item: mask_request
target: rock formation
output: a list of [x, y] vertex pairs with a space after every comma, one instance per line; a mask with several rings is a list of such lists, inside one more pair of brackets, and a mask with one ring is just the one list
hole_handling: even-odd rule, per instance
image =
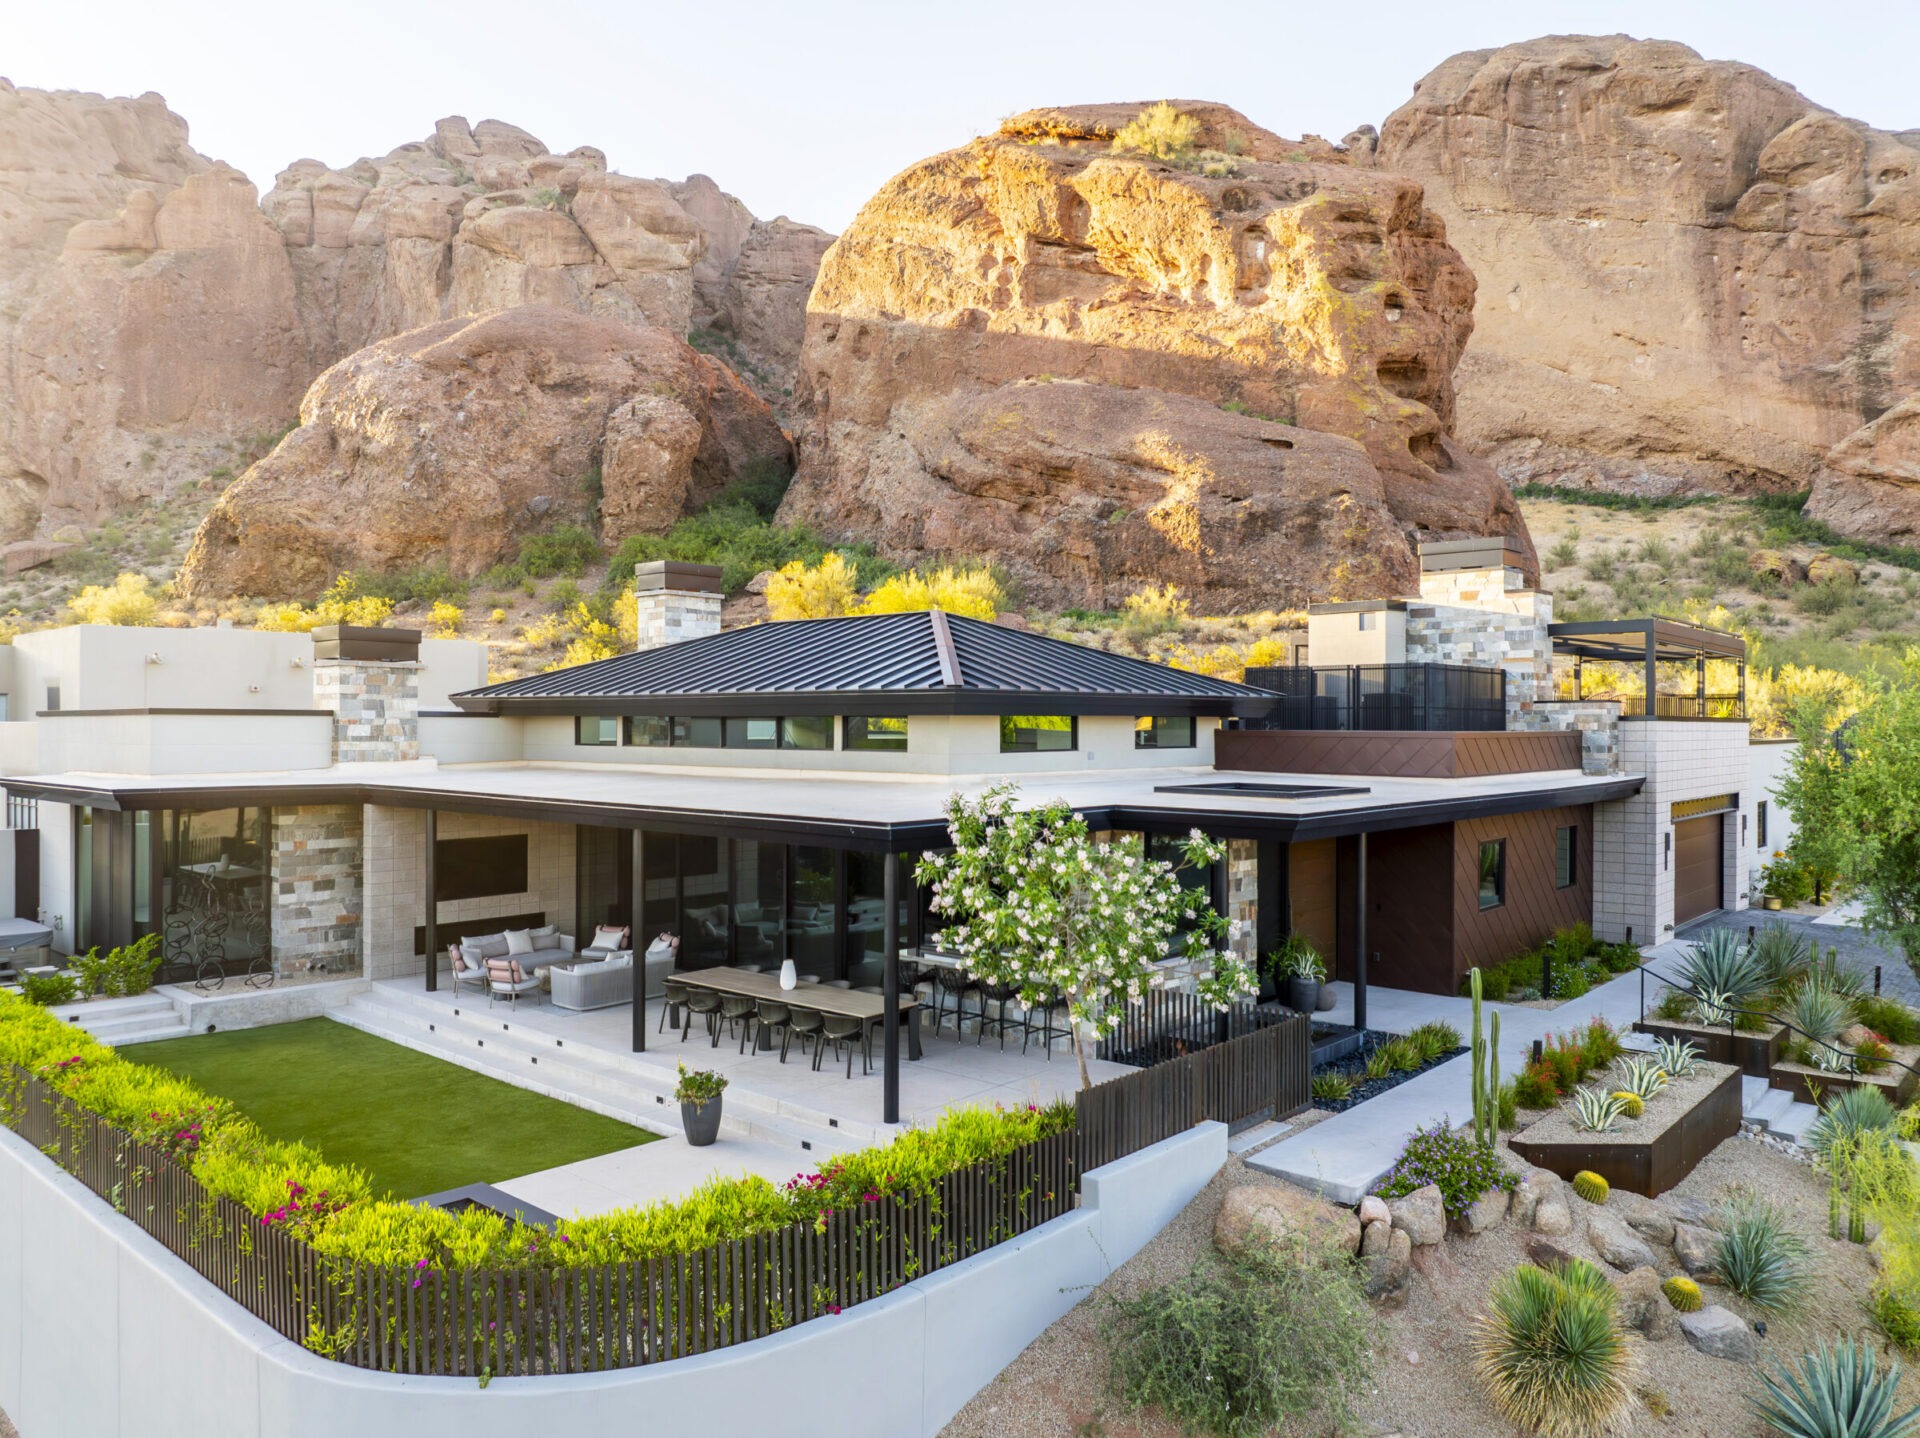
[[1754, 67], [1703, 59], [1682, 44], [1617, 37], [1552, 37], [1454, 56], [1428, 75], [1381, 130], [1377, 164], [1418, 180], [1480, 284], [1474, 338], [1458, 373], [1460, 438], [1495, 461], [1504, 476], [1646, 494], [1803, 488], [1830, 447], [1920, 387], [1920, 133], [1889, 134], [1832, 114]]
[[527, 306], [480, 317], [442, 320], [362, 349], [320, 375], [300, 406], [301, 424], [225, 493], [197, 533], [179, 582], [188, 595], [308, 596], [348, 569], [398, 570], [439, 561], [464, 578], [512, 556], [522, 535], [590, 516], [598, 489], [606, 538], [663, 530], [755, 464], [790, 464], [788, 442], [769, 410], [725, 366], [693, 351], [675, 332], [549, 306]]
[[1812, 479], [1812, 493], [1804, 513], [1849, 537], [1876, 543], [1920, 548], [1920, 394], [1906, 399], [1839, 443], [1826, 455]]
[[191, 151], [185, 123], [155, 94], [129, 99], [17, 89], [0, 80], [0, 540], [97, 522], [117, 506], [159, 493], [182, 466], [203, 474], [216, 463], [217, 443], [231, 436], [276, 428], [290, 416], [302, 386], [287, 259], [246, 178]]
[[1112, 136], [1141, 105], [1038, 110], [1008, 120], [999, 132], [911, 167], [884, 186], [827, 254], [810, 302], [797, 395], [807, 416], [799, 472], [781, 513], [911, 562], [940, 554], [993, 555], [1042, 601], [1112, 604], [1141, 585], [1172, 580], [1208, 606], [1263, 607], [1332, 595], [1412, 591], [1416, 536], [1502, 534], [1531, 549], [1505, 484], [1453, 440], [1453, 371], [1471, 331], [1474, 281], [1411, 180], [1347, 165], [1325, 141], [1286, 142], [1220, 105], [1173, 102], [1201, 122], [1200, 147], [1236, 153], [1202, 169], [1111, 153]]

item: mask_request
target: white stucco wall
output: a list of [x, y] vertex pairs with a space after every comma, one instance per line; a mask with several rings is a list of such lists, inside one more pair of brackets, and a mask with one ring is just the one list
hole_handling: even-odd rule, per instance
[[137, 775], [235, 773], [326, 768], [332, 761], [332, 720], [326, 713], [301, 711], [266, 714], [59, 713], [38, 720], [40, 766], [47, 773], [79, 772]]
[[[1759, 872], [1775, 852], [1782, 852], [1788, 847], [1795, 830], [1794, 818], [1775, 791], [1798, 749], [1798, 742], [1791, 740], [1761, 740], [1752, 742], [1749, 752], [1751, 780], [1749, 793], [1744, 796], [1743, 808], [1748, 817], [1746, 842], [1749, 882], [1756, 881]], [[1758, 832], [1756, 807], [1761, 801], [1767, 804], [1767, 841], [1762, 845]]]
[[40, 921], [53, 928], [52, 947], [63, 953], [72, 953], [74, 921], [73, 866], [73, 811], [68, 805], [41, 800], [36, 807], [40, 838]]
[[273, 1333], [12, 1132], [0, 1131], [0, 1282], [0, 1403], [28, 1438], [520, 1438], [533, 1434], [659, 1433], [732, 1435], [773, 1431], [801, 1438], [932, 1438], [976, 1391], [1175, 1217], [1224, 1164], [1228, 1152], [1224, 1125], [1207, 1124], [1084, 1176], [1081, 1208], [1018, 1239], [837, 1315], [701, 1357], [594, 1375], [497, 1379], [483, 1389], [472, 1379], [399, 1377], [332, 1364]]

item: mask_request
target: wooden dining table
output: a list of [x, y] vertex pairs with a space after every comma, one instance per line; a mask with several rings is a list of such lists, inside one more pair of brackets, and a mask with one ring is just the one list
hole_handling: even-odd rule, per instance
[[[821, 984], [802, 983], [790, 990], [782, 988], [777, 974], [722, 967], [675, 971], [671, 976], [675, 983], [727, 995], [749, 997], [821, 1014], [859, 1019], [873, 1025], [885, 1018], [885, 996]], [[899, 998], [902, 1025], [907, 1038], [909, 1060], [919, 1060], [922, 1054], [917, 995], [902, 993]], [[770, 1041], [757, 1046], [771, 1048]]]

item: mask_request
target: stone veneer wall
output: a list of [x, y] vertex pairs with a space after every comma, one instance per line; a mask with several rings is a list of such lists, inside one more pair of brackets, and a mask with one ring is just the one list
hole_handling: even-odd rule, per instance
[[420, 755], [418, 728], [419, 701], [418, 688], [419, 662], [316, 661], [314, 668], [315, 707], [334, 712], [334, 762], [416, 760]]
[[1548, 629], [1553, 617], [1552, 595], [1527, 588], [1521, 571], [1488, 569], [1422, 574], [1420, 600], [1408, 602], [1405, 650], [1406, 661], [1505, 668], [1507, 675], [1507, 705], [1510, 729], [1521, 727], [1513, 719], [1530, 711], [1535, 702], [1552, 697], [1552, 650]]
[[1620, 773], [1620, 702], [1598, 700], [1573, 701], [1536, 701], [1531, 711], [1510, 718], [1509, 728], [1527, 731], [1576, 730], [1582, 735], [1582, 773], [1595, 776]]
[[[413, 952], [414, 929], [425, 919], [425, 812], [370, 804], [365, 811], [366, 891], [365, 914], [366, 973], [372, 979], [418, 976], [422, 969]], [[437, 921], [446, 923], [540, 911], [564, 933], [574, 933], [575, 879], [575, 828], [571, 825], [441, 811], [437, 817], [440, 838], [478, 837], [520, 833], [529, 834], [528, 891], [441, 903]]]
[[1244, 962], [1257, 963], [1258, 844], [1253, 840], [1234, 839], [1228, 841], [1226, 861], [1227, 919], [1240, 926], [1237, 934], [1230, 938], [1229, 946]]
[[644, 650], [720, 632], [723, 595], [705, 591], [657, 589], [640, 591], [636, 594], [637, 650]]
[[357, 804], [274, 808], [271, 818], [270, 872], [272, 889], [271, 940], [276, 971], [287, 974], [310, 973], [359, 974], [361, 965], [364, 854], [362, 812]]

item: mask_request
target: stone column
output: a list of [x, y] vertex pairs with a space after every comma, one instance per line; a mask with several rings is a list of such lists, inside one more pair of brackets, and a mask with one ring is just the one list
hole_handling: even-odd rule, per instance
[[361, 968], [364, 856], [362, 810], [353, 804], [278, 808], [272, 812], [271, 865], [271, 934], [275, 968], [281, 973], [358, 973]]
[[419, 631], [332, 625], [314, 630], [314, 705], [335, 714], [333, 756], [335, 763], [404, 761], [419, 759]]

